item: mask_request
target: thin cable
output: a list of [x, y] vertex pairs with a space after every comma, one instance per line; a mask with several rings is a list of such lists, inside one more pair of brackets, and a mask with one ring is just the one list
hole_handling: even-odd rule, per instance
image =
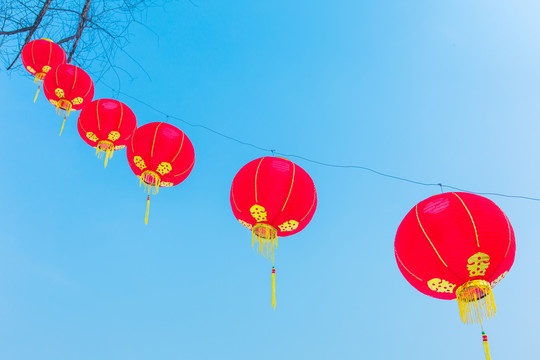
[[251, 147], [261, 151], [270, 152], [272, 156], [279, 155], [289, 158], [296, 158], [319, 165], [333, 168], [354, 169], [358, 169], [370, 172], [380, 176], [400, 181], [428, 187], [438, 186], [444, 194], [444, 187], [459, 191], [480, 195], [485, 195], [519, 199], [540, 202], [540, 198], [518, 195], [513, 195], [491, 192], [478, 192], [465, 189], [442, 183], [428, 183], [384, 173], [368, 167], [357, 165], [343, 165], [323, 162], [298, 155], [292, 154], [287, 154], [279, 152], [274, 149], [265, 148], [252, 143], [246, 142], [222, 133], [205, 125], [189, 122], [182, 118], [168, 114], [143, 101], [124, 92], [116, 89], [102, 82], [101, 83], [117, 94], [122, 95], [135, 101], [143, 105], [164, 116], [168, 119], [175, 119], [189, 126], [204, 129], [214, 134], [243, 145]]

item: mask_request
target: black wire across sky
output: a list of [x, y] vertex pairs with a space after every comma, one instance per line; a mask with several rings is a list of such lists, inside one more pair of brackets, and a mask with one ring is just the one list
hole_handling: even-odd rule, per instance
[[479, 192], [461, 188], [442, 183], [429, 183], [385, 173], [376, 170], [365, 166], [349, 164], [336, 164], [323, 162], [298, 155], [279, 152], [274, 149], [265, 148], [255, 144], [238, 139], [215, 130], [205, 125], [190, 122], [184, 119], [167, 113], [145, 102], [122, 91], [116, 89], [102, 82], [100, 83], [112, 90], [115, 95], [122, 95], [135, 101], [166, 117], [168, 119], [172, 119], [177, 120], [191, 127], [197, 128], [201, 128], [209, 132], [226, 139], [261, 151], [289, 158], [294, 158], [303, 160], [310, 163], [326, 167], [346, 169], [356, 169], [370, 172], [376, 175], [404, 182], [427, 187], [439, 187], [443, 193], [445, 188], [453, 190], [481, 195], [493, 196], [526, 200], [540, 202], [540, 198], [520, 195], [514, 195], [492, 192]]

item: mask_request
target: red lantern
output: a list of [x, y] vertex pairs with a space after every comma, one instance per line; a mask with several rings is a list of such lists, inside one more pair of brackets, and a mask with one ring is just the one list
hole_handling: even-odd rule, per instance
[[[312, 218], [316, 209], [317, 203], [316, 189], [311, 178], [301, 167], [286, 159], [274, 157], [264, 157], [247, 163], [236, 175], [232, 184], [230, 198], [231, 205], [234, 215], [242, 225], [252, 231], [252, 247], [256, 238], [258, 252], [274, 261], [274, 251], [277, 247], [277, 238], [293, 235], [305, 228]], [[275, 309], [275, 270], [273, 266], [272, 271], [272, 305]]]
[[96, 148], [96, 153], [99, 157], [105, 152], [105, 168], [107, 165], [108, 159], [112, 158], [114, 151], [124, 148], [130, 143], [131, 136], [137, 127], [136, 117], [130, 108], [126, 105], [119, 101], [111, 99], [99, 99], [92, 102], [81, 111], [78, 121], [78, 130], [81, 137], [85, 142], [91, 146]]
[[160, 187], [171, 187], [179, 184], [187, 178], [193, 168], [195, 160], [195, 155], [193, 146], [191, 142], [184, 132], [172, 125], [161, 122], [154, 122], [142, 126], [135, 130], [131, 140], [131, 144], [127, 148], [127, 156], [130, 167], [135, 174], [140, 180], [140, 184], [145, 184], [145, 191], [148, 190], [147, 205], [145, 222], [147, 225], [149, 210], [150, 194], [157, 194]]
[[61, 135], [64, 127], [65, 121], [71, 110], [80, 110], [92, 101], [94, 94], [94, 86], [92, 80], [88, 74], [80, 68], [73, 65], [66, 64], [58, 66], [48, 73], [44, 80], [43, 86], [45, 95], [50, 102], [57, 108], [57, 113], [65, 112], [64, 120], [62, 126], [60, 134]]
[[37, 98], [41, 84], [46, 74], [53, 68], [66, 63], [66, 54], [62, 48], [51, 40], [47, 39], [40, 39], [38, 40], [34, 40], [26, 44], [23, 48], [21, 54], [23, 65], [27, 71], [34, 75], [34, 82], [39, 84], [34, 100], [34, 103]]
[[[466, 323], [479, 322], [494, 315], [496, 311], [492, 288], [506, 276], [514, 261], [516, 244], [513, 229], [506, 215], [489, 199], [469, 193], [446, 193], [433, 196], [419, 203], [409, 212], [399, 226], [395, 241], [395, 254], [399, 268], [409, 283], [422, 293], [440, 299], [457, 299], [462, 321]], [[486, 336], [485, 341], [487, 357], [488, 353]]]

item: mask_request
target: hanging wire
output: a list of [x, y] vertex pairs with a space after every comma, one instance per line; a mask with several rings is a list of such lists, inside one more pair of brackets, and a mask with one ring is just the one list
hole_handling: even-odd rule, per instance
[[358, 169], [373, 173], [380, 176], [417, 185], [429, 187], [440, 187], [442, 193], [444, 193], [443, 187], [454, 190], [464, 192], [480, 195], [494, 196], [527, 200], [531, 201], [540, 202], [540, 198], [520, 195], [514, 195], [492, 192], [479, 192], [461, 188], [439, 182], [435, 183], [422, 182], [417, 180], [401, 177], [395, 175], [384, 173], [374, 169], [360, 165], [328, 163], [293, 154], [288, 154], [279, 152], [274, 149], [265, 148], [233, 137], [220, 132], [205, 125], [189, 122], [182, 118], [167, 113], [143, 101], [120, 90], [101, 82], [105, 86], [117, 94], [122, 95], [135, 101], [166, 117], [168, 119], [175, 119], [191, 127], [200, 128], [219, 136], [242, 145], [251, 147], [261, 151], [268, 152], [275, 156], [277, 155], [289, 158], [296, 158], [318, 165], [332, 168], [353, 169]]

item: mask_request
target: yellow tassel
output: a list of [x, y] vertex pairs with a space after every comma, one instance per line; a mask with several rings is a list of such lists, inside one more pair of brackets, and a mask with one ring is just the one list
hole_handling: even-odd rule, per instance
[[275, 310], [276, 305], [275, 290], [275, 269], [273, 266], [272, 269], [271, 281], [272, 287], [272, 306]]
[[34, 99], [34, 103], [35, 103], [38, 97], [40, 91], [40, 87], [42, 86], [38, 86]]
[[481, 322], [482, 320], [490, 318], [496, 314], [496, 306], [494, 300], [493, 293], [489, 282], [482, 280], [473, 280], [467, 282], [459, 287], [456, 291], [456, 296], [460, 311], [461, 318], [464, 323], [468, 323]]
[[262, 223], [257, 223], [252, 230], [252, 246], [255, 238], [258, 240], [258, 253], [265, 257], [270, 259], [274, 264], [274, 251], [277, 247], [277, 230], [270, 225]]
[[486, 360], [491, 360], [490, 354], [488, 341], [487, 336], [484, 332], [485, 331], [482, 331], [483, 341], [484, 348], [486, 357]]
[[147, 197], [147, 202], [145, 218], [145, 223], [147, 226], [148, 222], [149, 213], [150, 205], [150, 196]]
[[61, 136], [63, 131], [67, 116], [67, 115], [65, 116], [64, 117], [61, 129], [59, 136]]

